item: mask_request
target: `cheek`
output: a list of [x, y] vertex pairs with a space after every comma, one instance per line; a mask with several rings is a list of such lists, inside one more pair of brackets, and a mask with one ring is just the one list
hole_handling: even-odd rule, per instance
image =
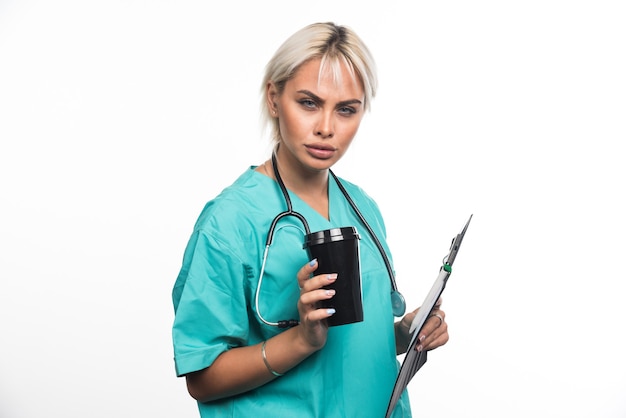
[[340, 127], [337, 132], [341, 138], [345, 138], [347, 142], [353, 141], [352, 140], [357, 133], [360, 126], [361, 118], [357, 120], [352, 120], [348, 123], [344, 123], [336, 126]]
[[306, 120], [298, 115], [296, 112], [283, 111], [279, 120], [280, 129], [283, 136], [292, 136], [299, 133], [303, 131], [306, 124]]

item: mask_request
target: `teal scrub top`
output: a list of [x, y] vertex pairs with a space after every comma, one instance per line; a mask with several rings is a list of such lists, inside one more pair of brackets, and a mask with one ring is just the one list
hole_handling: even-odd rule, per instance
[[[334, 181], [329, 179], [329, 221], [323, 217], [290, 191], [294, 210], [305, 216], [312, 232], [336, 227], [355, 226], [361, 237], [360, 247], [364, 322], [329, 328], [326, 345], [281, 377], [246, 393], [198, 405], [201, 417], [218, 417], [379, 418], [384, 416], [399, 367], [395, 351], [394, 322], [390, 299], [391, 285], [384, 262], [376, 246]], [[255, 296], [269, 227], [275, 216], [287, 209], [277, 182], [249, 167], [235, 182], [206, 204], [197, 221], [184, 254], [182, 267], [172, 292], [175, 315], [173, 327], [174, 358], [177, 376], [206, 368], [223, 352], [232, 348], [257, 344], [283, 331], [265, 324], [258, 318], [255, 307]], [[260, 291], [258, 308], [265, 319], [271, 322], [287, 319], [298, 319], [297, 302], [300, 294], [296, 276], [299, 269], [309, 260], [303, 246], [305, 229], [299, 220], [290, 216], [279, 221], [268, 255]], [[340, 180], [372, 228], [388, 254], [383, 219], [375, 202], [359, 186]], [[395, 418], [411, 416], [408, 397], [405, 392], [393, 413]]]

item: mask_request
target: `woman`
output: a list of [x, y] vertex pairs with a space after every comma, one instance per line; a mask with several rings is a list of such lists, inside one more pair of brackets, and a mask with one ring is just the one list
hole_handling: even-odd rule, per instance
[[[286, 201], [276, 180], [279, 172], [295, 211], [303, 215], [312, 231], [348, 226], [363, 227], [329, 170], [348, 150], [377, 87], [374, 62], [367, 48], [352, 30], [329, 23], [310, 25], [295, 33], [280, 47], [266, 67], [262, 106], [275, 138], [274, 156], [260, 165], [246, 170], [234, 183], [206, 205], [198, 220], [186, 249], [182, 267], [173, 291], [175, 314], [173, 337], [177, 376], [185, 376], [190, 395], [197, 400], [202, 417], [383, 417], [398, 371], [397, 355], [405, 350], [409, 340], [408, 329], [416, 310], [394, 324], [390, 295], [391, 284], [381, 255], [369, 234], [361, 233], [361, 266], [364, 318], [362, 322], [328, 328], [326, 321], [335, 311], [318, 307], [318, 302], [333, 298], [334, 292], [322, 287], [338, 279], [336, 274], [316, 274], [317, 260], [309, 260], [303, 246], [304, 225], [292, 215], [278, 221], [267, 259], [264, 253], [268, 231], [275, 216], [285, 210]], [[384, 224], [376, 203], [357, 186], [344, 180], [340, 181], [381, 241], [387, 255]], [[443, 311], [425, 325], [419, 350], [432, 350], [449, 340]], [[394, 417], [410, 417], [409, 401], [405, 393], [394, 412]], [[285, 328], [275, 327], [278, 320], [294, 318]]]

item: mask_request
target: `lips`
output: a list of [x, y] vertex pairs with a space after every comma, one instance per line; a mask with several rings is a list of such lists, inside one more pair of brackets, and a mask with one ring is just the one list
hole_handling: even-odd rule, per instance
[[309, 154], [316, 158], [325, 159], [331, 158], [334, 154], [336, 150], [335, 148], [327, 144], [310, 144], [305, 146]]

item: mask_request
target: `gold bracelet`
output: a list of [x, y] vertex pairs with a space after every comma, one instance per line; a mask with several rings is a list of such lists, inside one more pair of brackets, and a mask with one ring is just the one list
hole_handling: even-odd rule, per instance
[[265, 350], [267, 341], [264, 341], [262, 345], [262, 357], [266, 367], [270, 373], [271, 372], [274, 376], [279, 377], [284, 375], [284, 374], [276, 372], [270, 365], [267, 359]]

